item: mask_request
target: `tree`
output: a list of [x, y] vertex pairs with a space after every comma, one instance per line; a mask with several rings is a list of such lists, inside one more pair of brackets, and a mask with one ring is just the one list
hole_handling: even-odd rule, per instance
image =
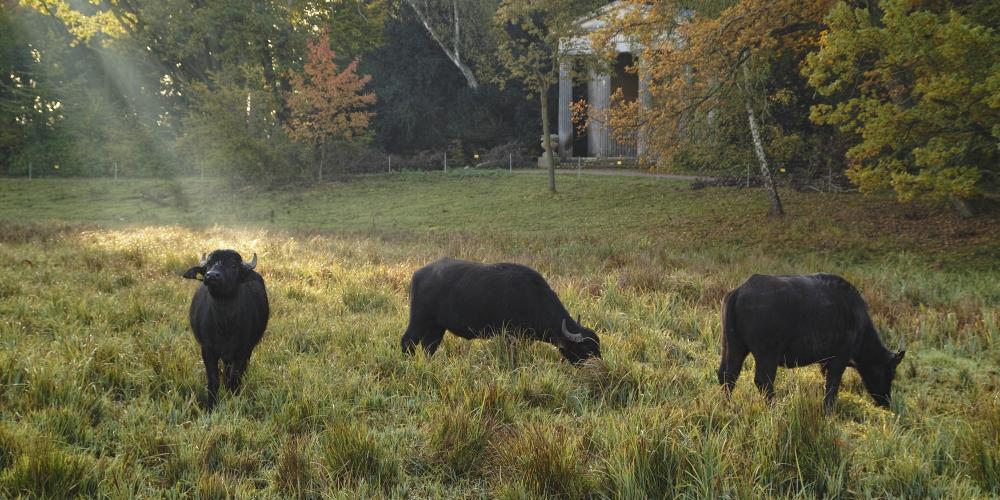
[[531, 97], [538, 97], [540, 105], [544, 146], [543, 158], [548, 170], [548, 187], [551, 192], [556, 192], [553, 150], [551, 139], [548, 106], [548, 97], [552, 87], [558, 83], [560, 63], [562, 56], [560, 42], [581, 34], [577, 20], [602, 2], [592, 1], [558, 0], [502, 0], [493, 20], [499, 33], [498, 54], [501, 65], [505, 68], [507, 73], [497, 78], [501, 83], [509, 79], [520, 81]]
[[687, 2], [664, 0], [650, 3], [644, 0], [629, 0], [631, 8], [611, 23], [611, 28], [598, 34], [595, 44], [601, 46], [612, 36], [620, 34], [633, 38], [646, 48], [639, 56], [654, 106], [620, 103], [608, 119], [612, 129], [622, 131], [643, 127], [649, 149], [668, 161], [696, 136], [691, 132], [704, 123], [711, 123], [722, 109], [740, 109], [770, 202], [770, 216], [780, 216], [785, 212], [775, 185], [764, 142], [761, 119], [766, 117], [770, 96], [767, 90], [771, 61], [783, 51], [800, 51], [814, 43], [822, 26], [821, 22], [831, 1], [801, 2], [793, 0], [743, 0], [736, 2], [705, 2], [697, 12], [686, 8]]
[[349, 141], [356, 138], [367, 129], [373, 114], [365, 109], [377, 102], [374, 93], [363, 93], [364, 88], [371, 79], [369, 75], [359, 76], [357, 72], [358, 60], [352, 61], [342, 72], [334, 62], [335, 54], [330, 48], [328, 34], [324, 32], [319, 38], [308, 44], [307, 60], [302, 73], [296, 73], [291, 76], [292, 93], [287, 97], [292, 114], [285, 129], [293, 140], [311, 143], [319, 155], [318, 170], [318, 179], [322, 181], [326, 147], [336, 141]]
[[917, 2], [885, 0], [880, 3], [882, 18], [867, 10], [853, 9], [845, 4], [836, 5], [827, 18], [829, 29], [821, 38], [819, 51], [809, 56], [803, 70], [814, 88], [833, 102], [814, 106], [811, 117], [818, 123], [834, 125], [852, 137], [854, 145], [848, 150], [848, 176], [864, 192], [892, 189], [900, 200], [926, 199], [936, 201], [954, 200], [965, 210], [964, 200], [985, 197], [997, 198], [1000, 172], [1000, 31], [979, 23], [951, 8], [936, 10], [912, 6]]
[[495, 0], [462, 1], [456, 0], [405, 0], [406, 4], [411, 8], [417, 19], [441, 50], [464, 77], [469, 88], [477, 89], [481, 86], [469, 62], [481, 58], [492, 51], [492, 33], [489, 29], [490, 17], [495, 10], [499, 2]]
[[402, 9], [398, 16], [387, 20], [383, 46], [365, 54], [359, 71], [372, 75], [373, 79], [369, 87], [380, 98], [372, 110], [377, 114], [372, 122], [373, 144], [392, 154], [410, 154], [434, 150], [439, 157], [440, 151], [456, 140], [471, 151], [482, 152], [500, 144], [533, 142], [540, 134], [541, 125], [534, 115], [536, 108], [533, 101], [526, 101], [520, 86], [513, 82], [501, 90], [485, 81], [478, 89], [471, 89], [464, 78], [425, 31], [410, 9]]

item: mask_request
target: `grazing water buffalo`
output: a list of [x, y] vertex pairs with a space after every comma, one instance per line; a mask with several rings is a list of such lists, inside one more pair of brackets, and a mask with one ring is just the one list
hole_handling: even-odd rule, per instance
[[752, 353], [756, 362], [755, 385], [770, 398], [774, 398], [773, 383], [778, 365], [790, 368], [819, 363], [826, 380], [825, 404], [829, 410], [835, 402], [842, 375], [847, 366], [852, 366], [858, 371], [866, 388], [878, 406], [888, 406], [897, 365], [902, 361], [905, 351], [891, 352], [881, 342], [867, 311], [867, 305], [857, 290], [844, 278], [829, 274], [778, 276], [754, 275], [726, 296], [723, 302], [722, 325], [722, 355], [717, 377], [728, 395], [735, 384], [747, 354]]
[[446, 330], [466, 339], [489, 338], [504, 331], [553, 344], [568, 361], [577, 363], [592, 357], [600, 357], [599, 336], [572, 319], [555, 293], [539, 273], [525, 266], [511, 263], [484, 264], [445, 258], [425, 266], [414, 273], [411, 288], [409, 325], [401, 340], [404, 353], [412, 354], [418, 341], [428, 355], [434, 354]]
[[252, 351], [262, 337], [269, 319], [269, 304], [263, 278], [254, 270], [257, 262], [256, 253], [249, 263], [244, 262], [237, 252], [230, 250], [215, 250], [197, 266], [191, 268], [182, 275], [189, 279], [198, 279], [198, 274], [203, 276], [203, 282], [194, 294], [189, 311], [189, 320], [193, 333], [201, 348], [201, 352], [207, 375], [208, 391], [207, 407], [211, 409], [216, 403], [219, 384], [218, 361], [223, 360], [226, 387], [232, 392], [238, 391]]

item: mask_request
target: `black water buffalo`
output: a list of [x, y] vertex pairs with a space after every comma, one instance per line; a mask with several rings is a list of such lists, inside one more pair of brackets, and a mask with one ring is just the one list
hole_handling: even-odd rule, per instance
[[592, 357], [600, 357], [599, 337], [591, 330], [580, 326], [568, 313], [555, 293], [539, 273], [525, 266], [511, 263], [484, 264], [445, 258], [427, 265], [412, 274], [409, 325], [401, 340], [404, 353], [412, 354], [418, 341], [428, 355], [434, 354], [446, 330], [466, 339], [488, 338], [504, 331], [553, 344], [568, 361], [577, 363]]
[[898, 365], [904, 357], [905, 351], [891, 352], [882, 343], [869, 316], [866, 303], [854, 286], [840, 276], [828, 274], [776, 276], [754, 275], [726, 296], [723, 302], [722, 323], [722, 353], [718, 377], [727, 394], [735, 385], [747, 353], [752, 353], [756, 362], [755, 385], [770, 398], [774, 398], [773, 383], [778, 365], [790, 368], [819, 363], [826, 380], [825, 403], [828, 410], [834, 405], [843, 372], [849, 365], [857, 369], [866, 388], [878, 406], [889, 406], [891, 386]]
[[255, 271], [257, 260], [256, 253], [249, 263], [244, 262], [239, 254], [232, 250], [214, 250], [197, 266], [191, 268], [182, 275], [189, 279], [198, 279], [198, 274], [203, 276], [203, 282], [194, 294], [189, 311], [189, 320], [193, 333], [201, 348], [201, 352], [207, 375], [208, 391], [207, 408], [213, 408], [216, 402], [219, 385], [218, 361], [223, 360], [226, 387], [234, 393], [238, 390], [252, 352], [262, 337], [269, 319], [269, 304], [263, 278]]

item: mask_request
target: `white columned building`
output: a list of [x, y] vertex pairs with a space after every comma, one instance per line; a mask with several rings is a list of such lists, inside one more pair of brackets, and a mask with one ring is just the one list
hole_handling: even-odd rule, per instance
[[573, 71], [575, 56], [588, 56], [594, 53], [589, 34], [605, 27], [609, 19], [622, 14], [623, 9], [632, 8], [619, 1], [607, 5], [593, 14], [577, 21], [583, 33], [580, 37], [565, 40], [560, 43], [560, 53], [563, 59], [560, 65], [558, 117], [558, 152], [561, 158], [578, 157], [619, 158], [635, 157], [644, 152], [641, 132], [631, 134], [633, 138], [617, 142], [607, 125], [591, 120], [585, 134], [580, 134], [572, 121], [571, 103], [583, 99], [598, 113], [604, 113], [611, 104], [611, 96], [620, 89], [626, 101], [639, 100], [642, 105], [648, 106], [650, 101], [643, 75], [625, 69], [638, 63], [642, 47], [636, 42], [627, 39], [620, 34], [610, 41], [614, 46], [615, 60], [610, 62], [606, 74], [590, 68], [585, 76]]

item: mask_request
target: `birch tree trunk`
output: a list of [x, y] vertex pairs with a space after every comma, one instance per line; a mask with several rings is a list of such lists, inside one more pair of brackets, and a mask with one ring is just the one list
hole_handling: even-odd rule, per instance
[[743, 60], [742, 65], [744, 79], [743, 96], [747, 114], [754, 150], [758, 160], [762, 178], [770, 200], [770, 207], [769, 216], [774, 217], [784, 216], [784, 210], [771, 173], [760, 136], [757, 120], [751, 102], [751, 80], [748, 60]]
[[768, 193], [770, 200], [770, 208], [769, 215], [773, 217], [778, 216], [783, 216], [784, 212], [780, 198], [774, 183], [760, 137], [756, 117], [748, 97], [745, 97], [745, 104], [755, 153], [758, 159], [764, 186]]
[[459, 50], [460, 40], [460, 35], [457, 0], [453, 2], [454, 32], [453, 48], [449, 48], [438, 35], [434, 30], [430, 23], [430, 18], [427, 12], [422, 12], [415, 0], [406, 0], [406, 4], [410, 6], [425, 29], [446, 55], [459, 70], [466, 79], [468, 87], [474, 89], [478, 89], [479, 85], [471, 68], [462, 61]]

